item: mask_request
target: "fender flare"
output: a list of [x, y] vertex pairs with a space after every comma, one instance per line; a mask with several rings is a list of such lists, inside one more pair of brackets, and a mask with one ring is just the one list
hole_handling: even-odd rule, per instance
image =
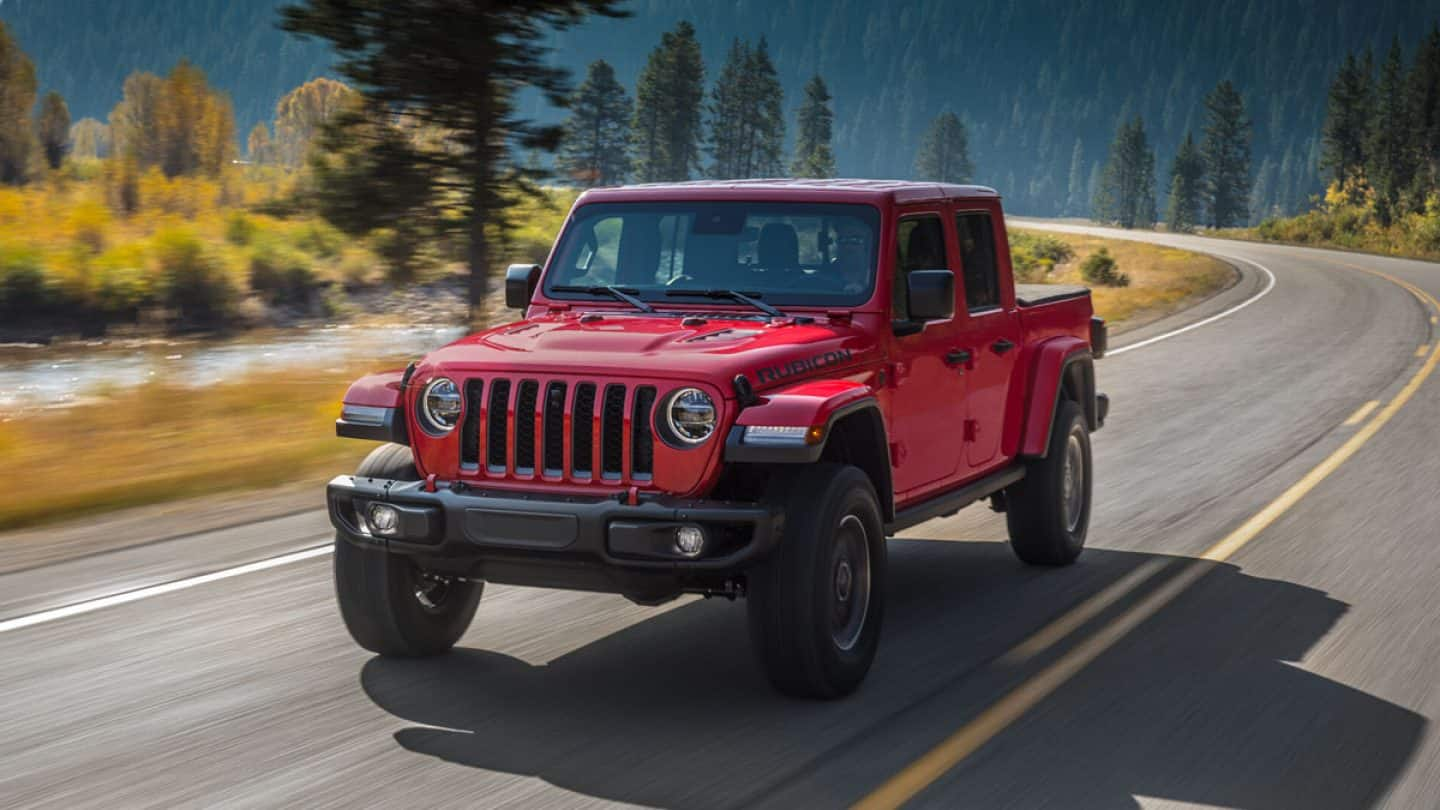
[[1025, 410], [1024, 429], [1019, 455], [1025, 458], [1043, 458], [1047, 455], [1054, 418], [1067, 378], [1078, 390], [1079, 402], [1085, 414], [1087, 425], [1092, 432], [1099, 429], [1099, 414], [1096, 404], [1093, 354], [1088, 344], [1080, 339], [1066, 336], [1045, 341], [1035, 350], [1030, 391]]
[[[819, 460], [830, 437], [833, 426], [841, 419], [868, 408], [879, 414], [879, 405], [872, 389], [865, 383], [841, 380], [816, 380], [802, 382], [761, 396], [758, 402], [742, 410], [727, 436], [723, 460], [727, 462], [754, 463], [811, 463]], [[743, 443], [745, 427], [761, 425], [814, 428], [824, 428], [817, 441], [791, 446], [760, 446]], [[883, 418], [880, 423], [883, 432]]]
[[334, 424], [338, 437], [387, 442], [408, 445], [408, 434], [404, 411], [404, 390], [415, 368], [413, 363], [405, 369], [370, 374], [360, 378], [350, 385], [342, 399], [341, 415]]

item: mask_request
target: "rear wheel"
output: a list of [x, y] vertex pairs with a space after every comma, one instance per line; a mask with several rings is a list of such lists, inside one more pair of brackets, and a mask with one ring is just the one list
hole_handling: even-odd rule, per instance
[[1092, 463], [1090, 439], [1082, 407], [1074, 401], [1061, 400], [1052, 429], [1047, 455], [1028, 464], [1025, 478], [1007, 490], [1007, 523], [1013, 551], [1024, 562], [1034, 565], [1067, 565], [1073, 562], [1083, 549], [1090, 519], [1092, 484]]
[[[334, 579], [341, 615], [353, 639], [363, 648], [385, 656], [422, 657], [448, 652], [469, 627], [483, 592], [483, 583], [437, 576], [422, 569], [410, 556], [390, 553], [378, 548], [362, 547], [337, 535], [334, 556]], [[389, 443], [373, 451], [358, 468], [357, 476], [402, 480], [418, 480], [409, 448]]]
[[749, 573], [747, 607], [752, 642], [763, 669], [776, 689], [791, 696], [828, 699], [844, 696], [855, 690], [868, 672], [878, 648], [884, 602], [885, 542], [878, 500], [869, 479], [858, 467], [821, 463], [778, 479], [772, 487], [769, 497], [784, 509], [785, 521], [782, 540], [772, 556]]

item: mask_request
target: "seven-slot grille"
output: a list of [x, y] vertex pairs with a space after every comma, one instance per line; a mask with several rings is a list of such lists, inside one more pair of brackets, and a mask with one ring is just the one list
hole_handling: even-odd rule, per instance
[[466, 380], [463, 387], [466, 410], [460, 432], [462, 468], [491, 475], [541, 476], [552, 479], [618, 482], [649, 480], [653, 476], [654, 446], [651, 419], [657, 398], [656, 387], [582, 381], [574, 384], [556, 380], [494, 378]]

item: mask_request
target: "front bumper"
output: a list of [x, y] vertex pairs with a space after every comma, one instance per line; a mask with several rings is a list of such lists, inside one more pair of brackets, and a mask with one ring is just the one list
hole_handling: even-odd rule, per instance
[[[615, 498], [571, 497], [458, 487], [426, 491], [424, 483], [343, 475], [331, 480], [326, 491], [331, 522], [343, 538], [357, 544], [423, 558], [427, 570], [503, 583], [622, 593], [638, 601], [659, 601], [685, 591], [711, 592], [724, 589], [728, 580], [768, 554], [779, 540], [782, 517], [767, 507], [744, 503], [647, 497], [632, 505]], [[396, 536], [382, 537], [372, 532], [365, 516], [375, 502], [394, 505], [400, 514]], [[696, 558], [686, 557], [673, 547], [674, 531], [681, 526], [700, 526], [706, 534], [705, 550]]]

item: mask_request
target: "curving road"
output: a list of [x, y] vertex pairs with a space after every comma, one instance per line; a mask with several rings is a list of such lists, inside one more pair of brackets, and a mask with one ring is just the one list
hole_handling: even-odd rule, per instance
[[892, 542], [886, 637], [867, 685], [853, 699], [824, 705], [775, 697], [751, 663], [740, 604], [692, 599], [649, 610], [614, 597], [491, 586], [461, 651], [439, 660], [407, 664], [371, 658], [348, 641], [333, 606], [325, 551], [278, 557], [325, 543], [325, 516], [310, 510], [158, 540], [136, 548], [0, 573], [0, 806], [569, 806], [800, 807], [898, 803], [939, 807], [1434, 807], [1440, 799], [1440, 744], [1427, 730], [1440, 708], [1440, 385], [1435, 369], [1440, 265], [1362, 255], [1164, 235], [1125, 235], [1226, 256], [1243, 271], [1239, 284], [1196, 309], [1125, 336], [1098, 369], [1114, 408], [1096, 442], [1096, 506], [1089, 551], [1069, 570], [1027, 570], [1005, 548], [1003, 522], [981, 507], [918, 527]]

